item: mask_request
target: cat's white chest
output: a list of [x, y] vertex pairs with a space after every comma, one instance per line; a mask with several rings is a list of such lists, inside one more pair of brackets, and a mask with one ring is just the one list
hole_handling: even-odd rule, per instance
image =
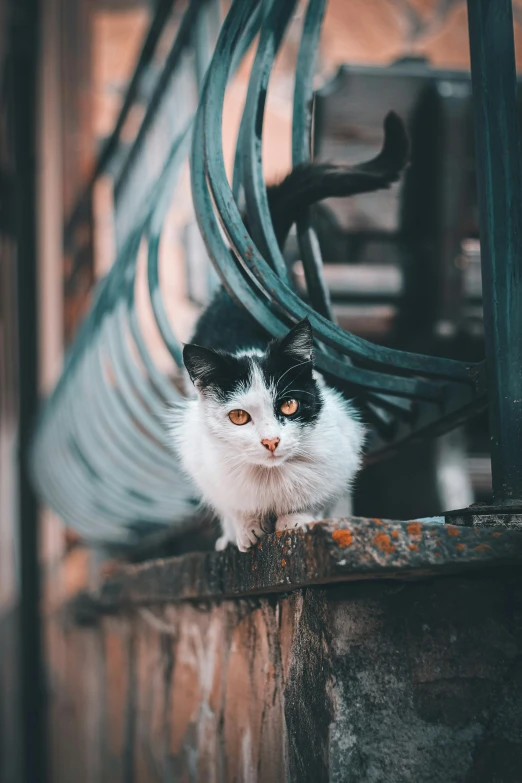
[[275, 476], [263, 477], [263, 481], [249, 465], [236, 465], [232, 467], [217, 454], [207, 452], [207, 458], [198, 461], [197, 474], [193, 473], [203, 494], [206, 501], [222, 514], [235, 513], [244, 513], [249, 514], [274, 508], [277, 481], [274, 481]]
[[353, 416], [347, 403], [335, 392], [325, 386], [323, 390], [323, 409], [316, 423], [303, 428], [295, 454], [278, 465], [267, 467], [249, 462], [247, 453], [220, 433], [213, 432], [201, 404], [196, 401], [189, 402], [173, 431], [177, 450], [185, 471], [197, 485], [203, 501], [214, 509], [222, 519], [240, 516], [261, 516], [271, 511], [279, 515], [295, 514], [304, 511], [315, 513], [326, 508], [349, 490], [350, 484], [359, 466], [364, 429]]

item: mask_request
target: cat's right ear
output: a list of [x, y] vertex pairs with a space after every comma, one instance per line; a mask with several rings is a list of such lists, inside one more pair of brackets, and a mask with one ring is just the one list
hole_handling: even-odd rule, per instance
[[224, 357], [213, 350], [209, 349], [193, 344], [185, 344], [183, 351], [183, 359], [185, 367], [193, 384], [199, 389], [203, 389], [212, 384], [217, 375], [223, 370]]
[[300, 362], [313, 361], [313, 334], [311, 325], [307, 317], [293, 326], [286, 336], [278, 342], [278, 349], [293, 359]]

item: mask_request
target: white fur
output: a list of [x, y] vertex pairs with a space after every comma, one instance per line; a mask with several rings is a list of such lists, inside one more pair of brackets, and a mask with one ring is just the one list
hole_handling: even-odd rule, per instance
[[[270, 511], [277, 514], [276, 530], [295, 528], [321, 517], [342, 496], [349, 492], [352, 481], [360, 466], [365, 431], [350, 404], [315, 373], [324, 405], [315, 423], [302, 426], [290, 420], [281, 422], [274, 416], [272, 390], [267, 387], [259, 371], [254, 371], [250, 387], [239, 390], [233, 400], [225, 404], [198, 392], [196, 399], [187, 400], [173, 408], [170, 417], [170, 432], [183, 469], [197, 486], [205, 503], [215, 510], [221, 521], [223, 533], [215, 548], [223, 549], [230, 541], [244, 552], [266, 533], [264, 519]], [[246, 410], [253, 420], [242, 426], [236, 426], [229, 420], [228, 413], [235, 408]], [[260, 443], [264, 438], [280, 438], [279, 446], [273, 454]]]

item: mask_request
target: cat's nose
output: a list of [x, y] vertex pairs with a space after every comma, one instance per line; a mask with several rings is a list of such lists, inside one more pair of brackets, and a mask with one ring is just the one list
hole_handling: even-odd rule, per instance
[[275, 451], [280, 441], [281, 440], [277, 437], [273, 438], [266, 438], [262, 440], [261, 439], [261, 444], [268, 450], [271, 452]]

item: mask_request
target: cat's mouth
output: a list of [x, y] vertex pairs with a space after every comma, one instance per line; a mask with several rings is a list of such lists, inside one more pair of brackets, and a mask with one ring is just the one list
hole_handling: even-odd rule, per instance
[[263, 464], [270, 466], [274, 466], [279, 465], [286, 461], [290, 455], [277, 451], [267, 454]]
[[273, 468], [281, 465], [291, 456], [277, 451], [266, 455], [260, 454], [253, 456], [252, 464], [262, 467], [266, 467]]

